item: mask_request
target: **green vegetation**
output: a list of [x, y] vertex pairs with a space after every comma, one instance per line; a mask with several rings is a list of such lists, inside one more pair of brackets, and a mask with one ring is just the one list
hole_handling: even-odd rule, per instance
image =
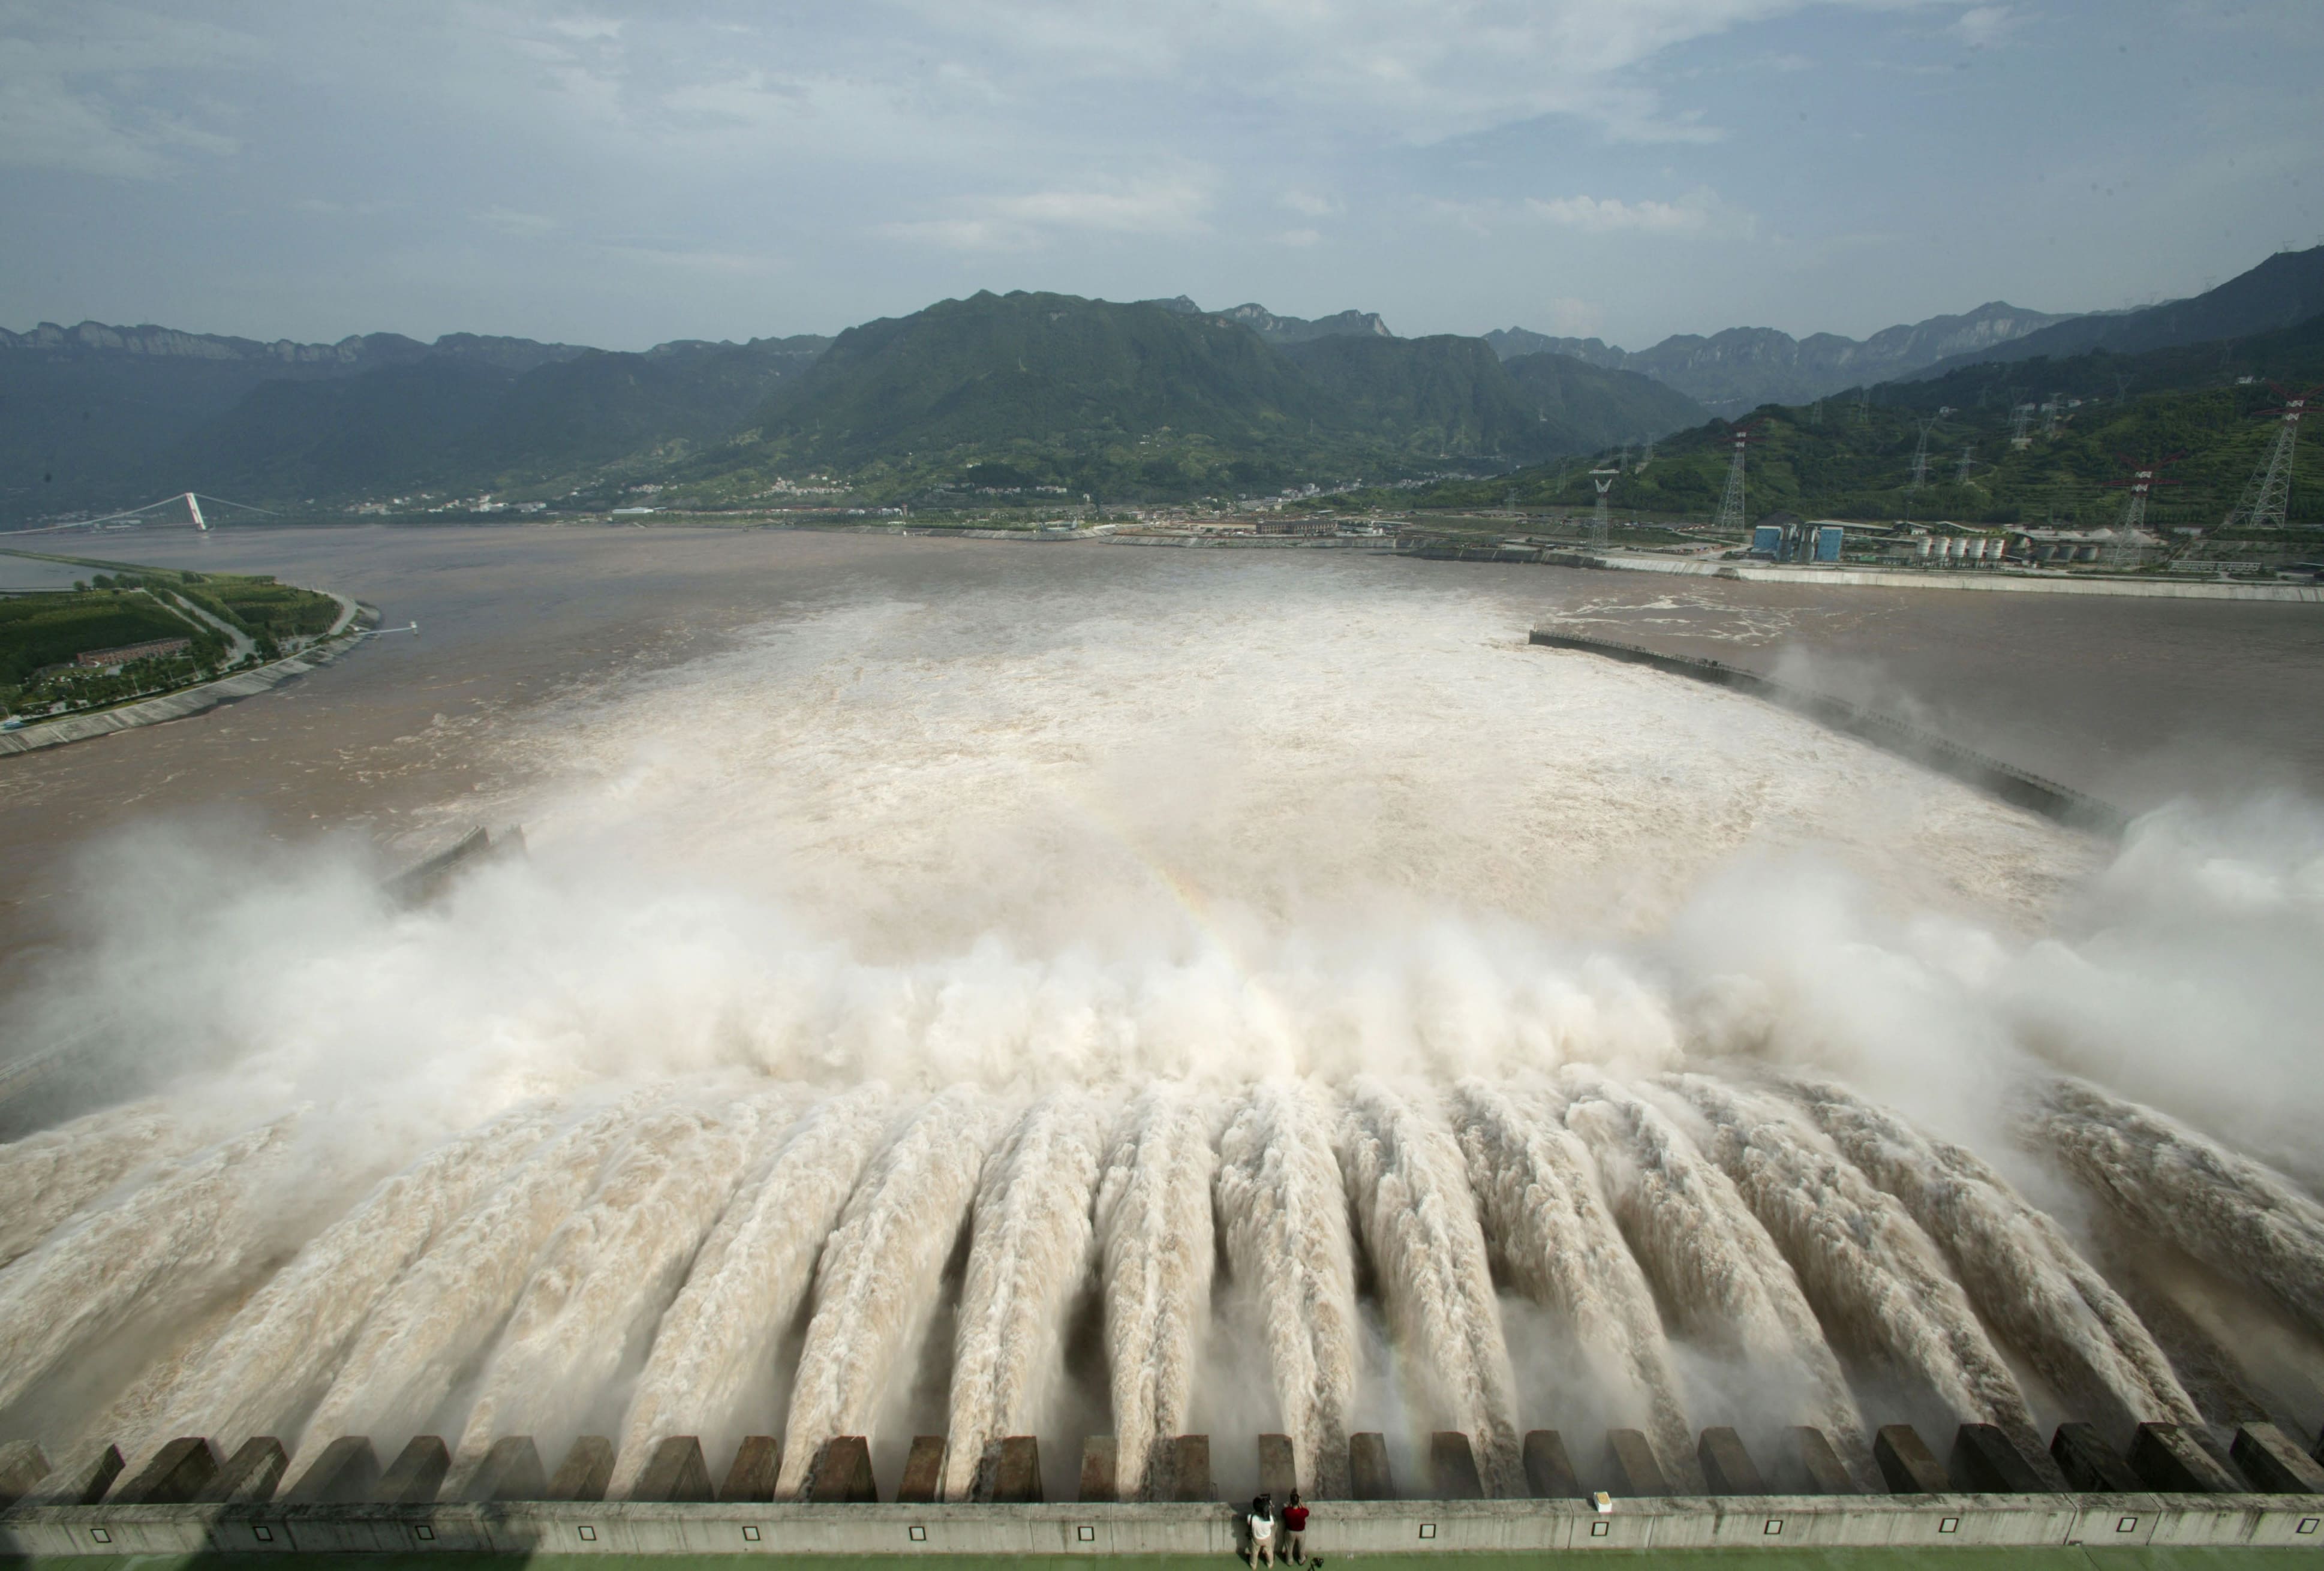
[[1342, 335], [1275, 346], [1230, 317], [1021, 291], [981, 295], [848, 330], [808, 371], [779, 385], [748, 433], [671, 471], [676, 499], [729, 502], [771, 498], [774, 476], [837, 475], [864, 501], [971, 502], [982, 496], [1114, 500], [1268, 493], [1296, 483], [1406, 478], [1589, 450], [1613, 427], [1639, 436], [1700, 417], [1692, 401], [1640, 376], [1571, 363], [1512, 372], [1480, 339]]
[[[2241, 495], [2278, 428], [2265, 413], [2280, 402], [2267, 379], [2304, 385], [2324, 379], [2324, 317], [2293, 328], [2246, 339], [2126, 356], [2101, 352], [2070, 358], [1978, 365], [1923, 381], [1893, 383], [1804, 406], [1766, 406], [1757, 411], [1747, 472], [1751, 517], [1776, 510], [1864, 521], [1909, 519], [2089, 528], [2112, 523], [2123, 511], [2125, 457], [2146, 461], [2185, 453], [2165, 473], [2179, 483], [2158, 491], [2147, 514], [2150, 527], [2216, 528]], [[1731, 457], [1730, 427], [1716, 420], [1659, 443], [1652, 462], [1618, 480], [1610, 501], [1618, 510], [1706, 519], [1717, 507]], [[1512, 492], [1520, 506], [1586, 510], [1593, 500], [1587, 463], [1535, 466], [1487, 482], [1436, 485], [1415, 499], [1426, 508], [1499, 506]], [[2293, 481], [2292, 522], [2324, 525], [2324, 429], [2303, 444]], [[2025, 404], [2056, 403], [2054, 425], [2039, 408], [2028, 417], [2024, 446], [2012, 444], [2016, 409]], [[1910, 482], [1922, 422], [1930, 421], [1925, 482], [1915, 491]]]
[[[48, 560], [98, 569], [71, 590], [0, 596], [0, 713], [33, 714], [91, 709], [179, 687], [216, 675], [230, 653], [228, 639], [188, 607], [205, 611], [253, 639], [254, 648], [244, 663], [279, 658], [281, 639], [327, 632], [338, 616], [338, 602], [330, 596], [280, 584], [272, 576], [208, 574], [73, 557], [44, 556]], [[180, 638], [189, 640], [189, 649], [175, 655], [135, 660], [113, 670], [77, 666], [73, 662], [83, 653]]]

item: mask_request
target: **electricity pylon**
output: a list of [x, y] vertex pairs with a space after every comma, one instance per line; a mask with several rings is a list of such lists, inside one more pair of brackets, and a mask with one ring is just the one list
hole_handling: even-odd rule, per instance
[[2314, 387], [2296, 394], [2274, 383], [2270, 384], [2284, 402], [2275, 409], [2262, 412], [2278, 417], [2277, 434], [2236, 507], [2222, 522], [2222, 529], [2240, 524], [2252, 528], [2283, 528], [2286, 524], [2299, 424], [2307, 404], [2324, 390]]

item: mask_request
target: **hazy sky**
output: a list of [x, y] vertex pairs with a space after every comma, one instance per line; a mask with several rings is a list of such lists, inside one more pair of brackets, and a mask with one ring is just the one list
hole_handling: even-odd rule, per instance
[[2192, 292], [2323, 232], [2324, 0], [1926, 0], [1239, 1], [848, 0], [845, 4], [572, 5], [517, 1], [157, 5], [0, 0], [0, 326], [93, 318], [274, 338], [475, 330], [634, 348], [664, 339], [823, 332], [981, 289], [1048, 289], [1121, 299], [1185, 293], [1213, 308], [1254, 299], [1290, 315], [1373, 308], [1402, 334], [1525, 326], [1643, 346], [1668, 334], [1748, 324], [1854, 335], [1999, 298], [2045, 310], [2116, 307]]

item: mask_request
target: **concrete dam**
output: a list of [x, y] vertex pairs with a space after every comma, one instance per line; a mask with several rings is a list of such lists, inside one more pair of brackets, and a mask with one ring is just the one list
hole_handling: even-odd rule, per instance
[[[1791, 1497], [1792, 1534], [1896, 1531], [1898, 1502], [1953, 1495], [2145, 1495], [2324, 1496], [2296, 1393], [2240, 1374], [2236, 1356], [2137, 1274], [2114, 1281], [1989, 1164], [1827, 1079], [1682, 1073], [1632, 1080], [1573, 1068], [1519, 1081], [1269, 1080], [1222, 1095], [1165, 1083], [1112, 1095], [680, 1085], [530, 1101], [453, 1136], [369, 1187], [315, 1170], [296, 1114], [219, 1139], [151, 1103], [104, 1110], [0, 1149], [8, 1263], [0, 1274], [9, 1532], [115, 1524], [106, 1541], [163, 1548], [256, 1513], [315, 1544], [361, 1528], [495, 1543], [477, 1510], [526, 1502], [604, 1519], [604, 1505], [970, 1507], [957, 1535], [987, 1544], [973, 1507], [1058, 1503], [1185, 1507], [1299, 1489], [1339, 1522], [1410, 1525], [1383, 1502], [1554, 1502], [1529, 1530], [1704, 1532], [1743, 1498]], [[2125, 1228], [2166, 1243], [2313, 1332], [2324, 1298], [2324, 1211], [2289, 1180], [2086, 1081], [2031, 1087], [2023, 1134]], [[269, 1211], [330, 1182], [351, 1198], [309, 1240], [264, 1269]], [[2235, 1542], [2273, 1518], [2295, 1542], [2324, 1504], [2293, 1499], [2228, 1513]], [[1218, 1508], [1124, 1518], [1159, 1533], [1233, 1531]], [[128, 1351], [108, 1401], [85, 1408], [86, 1369]], [[1259, 1420], [1240, 1437], [1194, 1428], [1237, 1410]], [[1996, 1520], [2047, 1533], [2022, 1500]]]
[[2324, 942], [2324, 813], [2301, 800], [2148, 811], [2107, 832], [1725, 686], [1524, 639], [1533, 612], [1450, 575], [1381, 585], [1360, 554], [986, 553], [991, 583], [832, 581], [762, 629], [506, 709], [433, 697], [360, 767], [471, 767], [397, 843], [405, 865], [482, 823], [522, 823], [524, 852], [434, 861], [400, 882], [370, 847], [171, 822], [91, 848], [67, 932], [0, 999], [10, 1046], [78, 1042], [102, 1073], [58, 1074], [0, 1151], [0, 1547], [74, 1555], [279, 1549], [1057, 1555], [1231, 1553], [1254, 1494], [1309, 1497], [1313, 1555], [1868, 1545], [2324, 1544], [2324, 1182], [2310, 976]]

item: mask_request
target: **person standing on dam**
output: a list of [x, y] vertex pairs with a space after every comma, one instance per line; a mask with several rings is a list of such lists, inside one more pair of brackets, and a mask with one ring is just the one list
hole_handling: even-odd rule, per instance
[[1275, 1515], [1270, 1495], [1261, 1494], [1254, 1499], [1248, 1518], [1250, 1546], [1248, 1558], [1253, 1571], [1263, 1562], [1273, 1566], [1276, 1527]]
[[1285, 1538], [1282, 1548], [1282, 1557], [1292, 1564], [1305, 1565], [1304, 1537], [1309, 1513], [1296, 1491], [1289, 1493], [1282, 1516]]

